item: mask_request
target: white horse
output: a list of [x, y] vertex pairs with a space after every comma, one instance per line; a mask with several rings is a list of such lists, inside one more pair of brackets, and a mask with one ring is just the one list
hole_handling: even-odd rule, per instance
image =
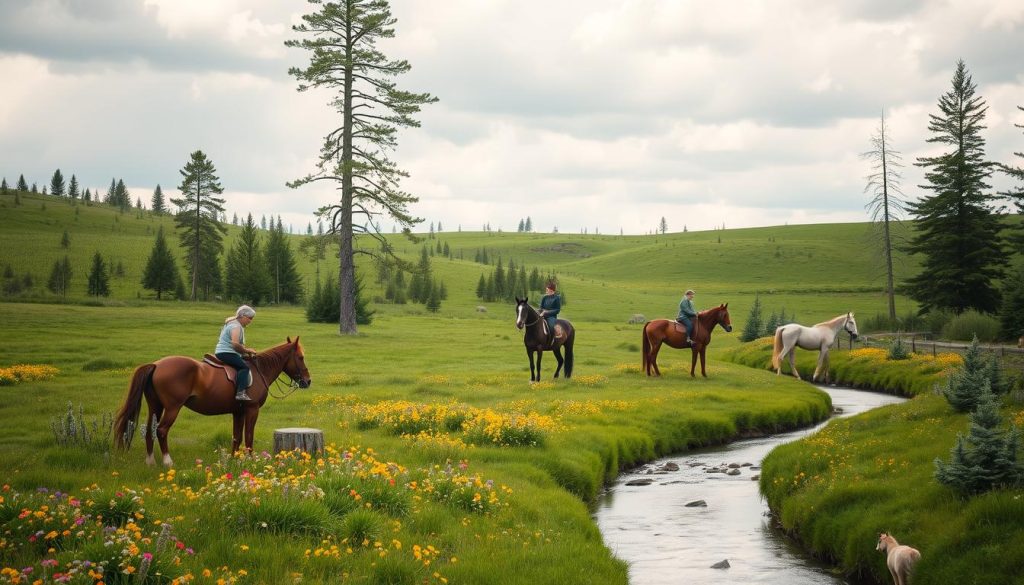
[[907, 585], [914, 567], [921, 557], [920, 553], [917, 549], [904, 545], [900, 545], [896, 539], [885, 532], [880, 533], [876, 550], [880, 551], [887, 555], [887, 564], [895, 585]]
[[816, 349], [820, 351], [817, 366], [811, 379], [816, 382], [820, 372], [824, 368], [826, 384], [828, 380], [828, 359], [829, 349], [841, 329], [847, 331], [853, 339], [859, 335], [853, 313], [849, 312], [824, 322], [808, 327], [793, 323], [778, 327], [775, 332], [772, 359], [772, 366], [777, 370], [777, 374], [781, 374], [781, 362], [788, 354], [791, 372], [796, 378], [801, 379], [795, 364], [794, 349], [798, 346], [804, 349], [812, 350]]

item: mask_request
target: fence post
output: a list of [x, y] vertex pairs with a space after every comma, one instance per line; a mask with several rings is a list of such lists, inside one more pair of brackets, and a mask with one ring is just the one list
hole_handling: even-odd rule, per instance
[[916, 334], [911, 337], [912, 348], [912, 352], [916, 354]]
[[933, 357], [936, 357], [936, 344], [933, 340]]

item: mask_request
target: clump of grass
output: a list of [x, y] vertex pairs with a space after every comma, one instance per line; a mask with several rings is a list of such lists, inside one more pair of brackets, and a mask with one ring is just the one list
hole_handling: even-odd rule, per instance
[[976, 336], [981, 342], [991, 342], [997, 340], [1000, 329], [999, 321], [994, 317], [978, 313], [974, 311], [967, 311], [950, 319], [942, 328], [942, 337], [951, 340], [970, 341]]
[[102, 521], [104, 526], [123, 526], [127, 522], [134, 519], [142, 508], [142, 498], [136, 491], [127, 489], [110, 492], [102, 492], [90, 497], [90, 501], [85, 507], [90, 514]]
[[352, 546], [367, 546], [381, 537], [384, 523], [380, 515], [372, 511], [364, 509], [360, 509], [347, 514], [342, 521], [340, 531], [341, 536]]
[[263, 531], [298, 536], [310, 534], [317, 535], [328, 533], [335, 526], [329, 509], [320, 502], [311, 498], [301, 498], [274, 494], [260, 498], [257, 504], [247, 497], [234, 501], [229, 507], [229, 512], [242, 529], [259, 532]]
[[910, 352], [907, 348], [901, 337], [898, 334], [890, 343], [888, 349], [887, 359], [895, 361], [910, 359]]

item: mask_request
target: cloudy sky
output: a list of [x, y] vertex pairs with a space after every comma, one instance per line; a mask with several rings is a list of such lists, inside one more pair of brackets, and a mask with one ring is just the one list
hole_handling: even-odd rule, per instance
[[[893, 144], [906, 159], [904, 190], [909, 198], [920, 197], [921, 172], [909, 162], [936, 151], [926, 142], [928, 118], [950, 82], [957, 60], [963, 59], [989, 109], [985, 134], [989, 158], [1009, 164], [1024, 147], [1024, 112], [1024, 2], [1017, 0], [893, 0], [696, 2], [687, 0], [392, 0], [398, 36], [382, 47], [391, 57], [408, 59], [414, 69], [399, 80], [400, 87], [440, 98], [420, 114], [421, 128], [403, 131], [394, 159], [412, 175], [402, 185], [420, 198], [413, 213], [451, 229], [478, 230], [485, 223], [514, 232], [520, 219], [530, 215], [538, 230], [647, 233], [665, 216], [671, 231], [800, 223], [864, 221], [866, 163], [861, 158], [884, 110]], [[173, 193], [190, 152], [200, 148], [215, 162], [224, 188], [229, 213], [277, 214], [302, 231], [319, 206], [337, 197], [327, 186], [289, 190], [284, 183], [312, 170], [323, 135], [337, 125], [327, 93], [297, 93], [286, 68], [306, 62], [304, 51], [283, 47], [308, 4], [298, 0], [2, 0], [0, 16], [0, 175], [47, 185], [55, 167], [89, 187], [104, 190], [116, 176], [147, 204], [156, 184]]]

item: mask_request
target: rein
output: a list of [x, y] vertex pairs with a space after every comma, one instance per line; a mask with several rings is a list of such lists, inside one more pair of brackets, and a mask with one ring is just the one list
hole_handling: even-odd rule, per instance
[[[296, 391], [299, 387], [298, 383], [289, 376], [291, 382], [284, 386], [291, 389], [290, 391], [281, 389], [280, 374], [274, 380], [274, 386], [272, 387], [259, 367], [259, 359], [255, 357], [252, 361], [252, 367], [259, 375], [265, 387], [267, 388], [268, 396], [278, 399], [282, 399], [286, 398]], [[275, 395], [274, 390], [275, 390], [281, 395]], [[280, 357], [275, 353], [275, 357]], [[284, 373], [282, 368], [282, 373]]]
[[[524, 323], [523, 331], [525, 336], [526, 328], [530, 327], [540, 322], [542, 318], [539, 313], [534, 310], [534, 312], [537, 316], [536, 319], [528, 323]], [[524, 305], [532, 310], [534, 309], [528, 305]]]

